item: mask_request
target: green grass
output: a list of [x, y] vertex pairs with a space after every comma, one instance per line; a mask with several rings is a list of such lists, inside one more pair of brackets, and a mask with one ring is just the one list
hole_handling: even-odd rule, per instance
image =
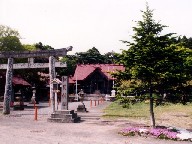
[[158, 117], [163, 113], [173, 113], [171, 114], [177, 113], [181, 113], [187, 115], [192, 118], [192, 103], [188, 103], [187, 105], [179, 104], [172, 104], [168, 103], [163, 106], [159, 106], [154, 108], [155, 113], [157, 116]]
[[105, 114], [104, 117], [113, 118], [123, 117], [126, 118], [130, 117], [135, 118], [146, 118], [148, 117], [148, 113], [147, 113], [149, 110], [148, 106], [144, 103], [138, 103], [130, 106], [130, 108], [123, 108], [122, 105], [120, 105], [118, 101], [115, 101], [104, 110]]
[[[111, 118], [119, 118], [119, 117], [136, 119], [141, 118], [148, 119], [149, 115], [149, 103], [137, 103], [133, 105], [130, 106], [130, 108], [123, 108], [122, 105], [119, 104], [119, 101], [116, 101], [111, 104], [105, 109], [104, 110], [105, 114], [104, 117]], [[190, 117], [192, 117], [192, 103], [186, 104], [188, 105], [177, 104], [173, 104], [167, 103], [167, 104], [160, 106], [154, 107], [154, 111], [155, 115], [156, 118], [160, 118], [163, 113], [175, 113], [175, 112], [179, 113], [179, 112], [187, 115]]]

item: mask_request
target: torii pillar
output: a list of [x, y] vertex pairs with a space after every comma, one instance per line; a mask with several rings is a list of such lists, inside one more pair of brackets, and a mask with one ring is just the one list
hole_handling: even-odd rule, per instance
[[6, 83], [5, 88], [4, 99], [3, 108], [4, 106], [3, 110], [3, 114], [9, 114], [10, 112], [10, 101], [12, 93], [12, 85], [13, 69], [13, 58], [8, 58], [8, 61], [6, 75]]
[[49, 75], [50, 79], [50, 98], [52, 106], [53, 112], [54, 114], [55, 110], [55, 96], [53, 90], [53, 86], [52, 82], [54, 79], [55, 77], [56, 79], [55, 70], [55, 58], [52, 56], [50, 56], [49, 59], [49, 73], [50, 77]]

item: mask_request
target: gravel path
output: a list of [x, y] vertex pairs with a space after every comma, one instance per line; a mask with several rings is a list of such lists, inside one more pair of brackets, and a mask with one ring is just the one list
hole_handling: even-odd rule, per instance
[[[121, 129], [134, 124], [134, 123], [127, 120], [118, 120], [114, 121], [101, 118], [103, 108], [110, 104], [110, 102], [105, 102], [97, 106], [90, 107], [90, 102], [84, 102], [89, 112], [87, 113], [78, 113], [79, 116], [81, 116], [82, 120], [80, 123], [51, 123], [47, 122], [47, 118], [48, 118], [52, 108], [48, 107], [48, 103], [40, 103], [38, 110], [38, 119], [36, 122], [34, 119], [34, 112], [33, 105], [29, 105], [24, 111], [11, 111], [11, 114], [6, 116], [0, 115], [0, 134], [1, 144], [25, 144], [23, 143], [30, 144], [163, 144], [161, 143], [168, 144], [186, 144], [190, 142], [181, 142], [164, 140], [160, 140], [152, 138], [136, 137], [125, 137], [118, 134]], [[76, 110], [79, 102], [69, 103], [69, 110]]]

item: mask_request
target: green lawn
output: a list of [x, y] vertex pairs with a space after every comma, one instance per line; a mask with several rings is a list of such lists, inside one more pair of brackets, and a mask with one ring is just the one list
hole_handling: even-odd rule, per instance
[[138, 103], [134, 105], [133, 105], [129, 108], [122, 108], [122, 104], [121, 106], [117, 100], [116, 102], [114, 102], [107, 107], [104, 111], [105, 113], [104, 117], [115, 118], [121, 117], [128, 118], [130, 117], [135, 118], [143, 117], [146, 118], [148, 117], [148, 113], [149, 109], [147, 104], [143, 103]]
[[[186, 104], [188, 105], [177, 104], [173, 104], [167, 103], [167, 104], [160, 106], [154, 107], [155, 118], [157, 123], [163, 125], [163, 124], [172, 125], [183, 127], [192, 128], [192, 103]], [[137, 103], [133, 105], [132, 104], [130, 108], [122, 108], [122, 104], [121, 106], [118, 101], [116, 101], [112, 103], [105, 109], [104, 110], [105, 114], [104, 115], [105, 118], [119, 119], [120, 118], [136, 120], [145, 120], [149, 121], [149, 103]]]

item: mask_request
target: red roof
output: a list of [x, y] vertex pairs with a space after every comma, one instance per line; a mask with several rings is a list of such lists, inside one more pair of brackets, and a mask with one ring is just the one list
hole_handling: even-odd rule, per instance
[[81, 65], [77, 65], [73, 79], [74, 80], [84, 80], [89, 75], [97, 68], [100, 68], [102, 73], [109, 79], [113, 79], [111, 75], [110, 74], [111, 72], [115, 72], [117, 70], [124, 71], [125, 69], [126, 68], [122, 65], [112, 64], [85, 64], [87, 65], [82, 64]]
[[75, 80], [72, 79], [74, 78], [69, 77], [69, 83], [71, 84], [75, 84]]
[[15, 85], [20, 85], [31, 86], [29, 83], [20, 77], [18, 77], [14, 76], [12, 79], [12, 83]]

